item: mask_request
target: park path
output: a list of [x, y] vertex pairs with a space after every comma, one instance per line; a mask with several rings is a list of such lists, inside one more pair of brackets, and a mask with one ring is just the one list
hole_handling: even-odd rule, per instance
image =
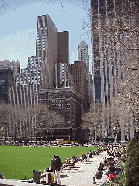
[[61, 185], [72, 186], [96, 186], [101, 185], [107, 180], [107, 176], [104, 174], [105, 172], [103, 171], [103, 174], [101, 179], [100, 180], [96, 180], [96, 184], [93, 184], [93, 174], [94, 176], [97, 171], [99, 166], [100, 161], [102, 161], [104, 157], [108, 156], [107, 155], [107, 152], [105, 151], [99, 154], [101, 155], [98, 156], [94, 156], [94, 157], [89, 159], [89, 162], [80, 162], [76, 163], [75, 168], [74, 168], [70, 170], [64, 170], [62, 174], [61, 172]]

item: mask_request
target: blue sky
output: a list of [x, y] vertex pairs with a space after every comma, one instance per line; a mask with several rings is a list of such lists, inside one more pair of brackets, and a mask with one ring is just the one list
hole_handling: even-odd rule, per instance
[[36, 36], [37, 16], [49, 14], [52, 20], [57, 27], [60, 32], [65, 30], [69, 31], [69, 62], [72, 63], [78, 59], [78, 44], [82, 41], [88, 42], [89, 48], [89, 53], [90, 71], [91, 69], [91, 41], [90, 37], [86, 33], [86, 29], [82, 29], [83, 21], [84, 19], [87, 24], [91, 23], [90, 22], [89, 17], [87, 13], [90, 5], [90, 2], [86, 0], [66, 0], [68, 1], [62, 0], [0, 0], [0, 22], [1, 26], [0, 33], [0, 60], [17, 60], [21, 62], [21, 68], [26, 68], [27, 64], [27, 57], [32, 56], [36, 54]]

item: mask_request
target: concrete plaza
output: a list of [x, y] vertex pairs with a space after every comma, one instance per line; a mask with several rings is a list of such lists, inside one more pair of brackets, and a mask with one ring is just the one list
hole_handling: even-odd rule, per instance
[[93, 184], [93, 174], [94, 176], [97, 171], [99, 166], [100, 161], [102, 161], [104, 157], [108, 156], [107, 155], [107, 152], [105, 151], [99, 154], [101, 155], [98, 156], [93, 156], [93, 158], [91, 158], [90, 157], [89, 162], [79, 162], [75, 164], [75, 168], [73, 168], [70, 170], [64, 170], [62, 174], [61, 172], [61, 183], [62, 185], [71, 186], [92, 186], [101, 185], [107, 180], [107, 176], [105, 175], [105, 171], [103, 171], [103, 174], [101, 179], [100, 180], [96, 179], [96, 184]]

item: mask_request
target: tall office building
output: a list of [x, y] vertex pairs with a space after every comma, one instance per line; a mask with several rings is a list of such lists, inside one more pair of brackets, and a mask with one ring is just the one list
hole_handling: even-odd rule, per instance
[[66, 128], [67, 127], [79, 128], [80, 127], [81, 119], [81, 98], [79, 94], [71, 87], [67, 87], [65, 88], [45, 89], [40, 90], [38, 101], [42, 103], [46, 103], [47, 104], [49, 109], [57, 112], [62, 115], [65, 119]]
[[92, 93], [92, 77], [89, 71], [89, 61], [88, 48], [88, 44], [84, 41], [83, 41], [79, 43], [78, 48], [78, 61], [83, 61], [87, 68], [87, 72], [88, 71], [86, 75], [87, 75], [88, 83], [88, 88], [89, 102], [90, 104], [92, 101], [92, 97], [91, 99], [92, 95], [91, 97]]
[[8, 61], [4, 60], [6, 61], [0, 61], [0, 98], [1, 102], [3, 100], [7, 103], [9, 103], [9, 90], [10, 86], [14, 85], [14, 82], [13, 71], [11, 67], [10, 61]]
[[41, 75], [42, 67], [40, 66], [40, 62], [38, 65], [38, 61], [36, 56], [30, 56], [32, 57], [28, 57], [28, 61], [27, 68], [21, 69], [21, 72], [19, 73], [14, 72], [14, 77], [16, 86], [17, 85], [22, 85], [24, 84], [29, 85], [38, 84], [36, 85], [41, 85]]
[[[111, 1], [109, 0], [91, 0], [91, 30], [92, 52], [92, 65], [93, 67], [92, 72], [94, 77], [93, 80], [93, 91], [94, 99], [93, 97], [94, 106], [96, 101], [100, 101], [102, 105], [102, 109], [108, 108], [113, 105], [113, 97], [117, 95], [118, 91], [118, 87], [120, 86], [122, 78], [126, 76], [126, 69], [130, 68], [131, 60], [129, 60], [131, 55], [125, 46], [126, 43], [128, 47], [137, 46], [137, 40], [138, 35], [134, 32], [136, 29], [138, 24], [137, 20], [139, 20], [137, 12], [138, 10], [137, 1], [127, 1], [126, 4], [124, 0], [116, 0]], [[121, 131], [121, 140], [124, 140], [124, 129], [122, 125], [121, 125], [118, 120], [116, 124], [114, 120], [113, 121], [114, 116], [113, 111], [111, 113], [107, 113], [107, 117], [103, 118], [102, 127], [102, 137], [107, 136], [113, 136], [113, 129], [116, 128]], [[131, 34], [131, 27], [133, 32]], [[118, 128], [120, 124], [120, 129]], [[123, 46], [122, 41], [124, 44]]]
[[58, 64], [60, 63], [64, 63], [62, 64], [66, 63], [68, 66], [69, 62], [69, 33], [68, 31], [64, 31], [62, 32], [58, 32], [57, 35], [57, 60]]
[[92, 104], [93, 102], [93, 82], [92, 75], [89, 71], [88, 85], [88, 89], [89, 103]]
[[48, 14], [46, 15], [38, 16], [37, 19], [37, 33], [36, 50], [36, 54], [38, 62], [38, 63], [42, 63], [42, 71], [41, 76], [43, 81], [42, 82], [42, 87], [47, 88], [52, 88], [56, 87], [55, 82], [55, 66], [57, 63], [57, 34], [58, 30], [56, 26], [54, 24], [49, 15]]
[[30, 56], [32, 57], [28, 57], [28, 63], [27, 67], [28, 71], [28, 80], [30, 84], [31, 84], [35, 83], [33, 84], [39, 84], [40, 86], [41, 82], [41, 73], [42, 67], [40, 63], [39, 64], [36, 56]]
[[68, 72], [69, 56], [69, 33], [68, 31], [64, 31], [62, 32], [58, 32], [57, 35], [57, 67], [56, 65], [57, 70], [56, 79], [57, 77], [56, 83], [57, 85], [56, 86], [60, 88], [66, 85], [64, 83], [63, 77], [67, 76]]
[[75, 85], [76, 90], [79, 95], [81, 95], [81, 99], [82, 107], [81, 111], [82, 115], [86, 112], [87, 112], [88, 108], [89, 108], [89, 104], [88, 89], [88, 71], [86, 66], [84, 62], [82, 61], [75, 61], [73, 65], [72, 63], [70, 66], [70, 73], [72, 74]]
[[[114, 71], [119, 74], [120, 67], [116, 61], [116, 53], [113, 49], [113, 54], [112, 56], [111, 50], [114, 45], [114, 42], [112, 47], [109, 36], [105, 34], [104, 35], [103, 31], [108, 29], [109, 25], [109, 18], [111, 18], [115, 15], [111, 13], [113, 12], [116, 1], [111, 2], [113, 1], [107, 0], [106, 1], [100, 0], [91, 0], [91, 30], [92, 52], [92, 72], [94, 77], [93, 80], [93, 91], [94, 99], [93, 97], [94, 109], [95, 107], [95, 102], [100, 101], [102, 106], [102, 109], [104, 109], [110, 105], [114, 94]], [[113, 129], [112, 122], [112, 115], [111, 117], [109, 113], [107, 113], [107, 117], [103, 118], [102, 125], [102, 137], [111, 136], [112, 136], [112, 127]], [[119, 56], [118, 52], [117, 54], [117, 58]], [[120, 76], [119, 79], [120, 81]]]
[[[106, 90], [107, 84], [106, 86], [107, 82], [109, 85], [107, 86], [110, 86], [108, 75], [107, 73], [108, 72], [112, 71], [109, 69], [109, 65], [107, 65], [109, 61], [106, 62], [106, 59], [108, 55], [105, 53], [103, 54], [106, 48], [104, 48], [105, 43], [108, 41], [106, 37], [104, 40], [104, 38], [102, 39], [103, 35], [105, 38], [105, 33], [104, 35], [101, 31], [102, 30], [105, 28], [106, 31], [106, 25], [108, 24], [108, 20], [107, 18], [112, 16], [112, 12], [114, 8], [114, 1], [112, 2], [109, 0], [104, 1], [102, 0], [91, 0], [91, 25], [91, 32], [92, 52], [92, 71], [94, 78], [94, 86], [93, 84], [94, 89], [93, 92], [94, 96], [94, 100], [92, 101], [96, 102], [99, 101], [104, 103], [105, 102], [104, 98], [105, 99], [104, 91]], [[106, 99], [107, 99], [107, 101], [110, 96], [110, 94], [109, 93]], [[106, 73], [105, 71], [104, 73], [104, 69], [107, 71]], [[106, 68], [104, 67], [105, 65], [106, 67]]]
[[84, 61], [84, 63], [85, 63], [88, 70], [89, 72], [89, 61], [88, 48], [88, 44], [84, 41], [83, 41], [79, 43], [78, 48], [78, 61]]

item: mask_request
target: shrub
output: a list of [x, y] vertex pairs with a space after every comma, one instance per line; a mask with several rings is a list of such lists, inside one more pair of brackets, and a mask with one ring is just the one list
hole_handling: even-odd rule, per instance
[[127, 146], [127, 157], [125, 169], [126, 171], [125, 170], [126, 180], [126, 185], [128, 186], [130, 185], [135, 186], [139, 186], [139, 139], [138, 139], [134, 137], [129, 143]]

